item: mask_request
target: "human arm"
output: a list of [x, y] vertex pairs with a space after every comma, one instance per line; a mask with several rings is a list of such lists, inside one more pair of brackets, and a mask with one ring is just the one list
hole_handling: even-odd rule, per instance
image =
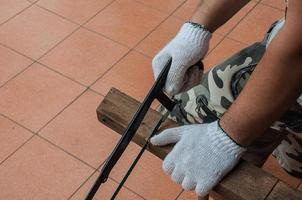
[[153, 71], [156, 78], [167, 62], [172, 58], [172, 63], [166, 82], [165, 91], [171, 95], [173, 95], [187, 90], [200, 83], [202, 72], [198, 67], [190, 67], [198, 61], [204, 58], [204, 57], [208, 51], [210, 39], [213, 32], [230, 18], [247, 3], [250, 2], [247, 0], [202, 0], [194, 14], [191, 21], [205, 26], [202, 28], [199, 26], [188, 22], [183, 25], [178, 33], [154, 58], [152, 62]]
[[302, 1], [298, 0], [291, 0], [288, 10], [287, 18], [284, 26], [280, 32], [269, 46], [263, 58], [256, 68], [242, 92], [229, 109], [223, 116], [220, 122], [221, 127], [238, 143], [246, 146], [266, 131], [273, 122], [280, 118], [283, 113], [290, 107], [302, 92], [302, 23], [301, 19], [302, 7]]

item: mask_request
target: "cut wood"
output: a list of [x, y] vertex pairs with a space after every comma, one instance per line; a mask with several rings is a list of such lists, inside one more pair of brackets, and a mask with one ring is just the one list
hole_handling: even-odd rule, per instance
[[[281, 195], [282, 191], [291, 191], [285, 194], [294, 196], [299, 194], [299, 192], [290, 188], [286, 185], [282, 185], [282, 190], [274, 188], [274, 187], [278, 181], [278, 179], [259, 168], [242, 160], [233, 171], [229, 173], [214, 189], [214, 191], [221, 195], [224, 199], [235, 200], [263, 200], [268, 197], [270, 197], [270, 192], [273, 191], [274, 198], [268, 198], [271, 199], [276, 199], [275, 196]], [[112, 129], [122, 135], [140, 104], [139, 102], [116, 89], [112, 87], [97, 109], [97, 114], [99, 121]], [[154, 110], [150, 109], [133, 139], [135, 143], [141, 146], [152, 131], [155, 125], [161, 117], [161, 114]], [[149, 151], [161, 159], [163, 159], [171, 150], [173, 146], [163, 147], [158, 147], [150, 145], [148, 148]], [[168, 119], [163, 125], [161, 129], [178, 126], [174, 121]], [[277, 186], [281, 187], [278, 182]]]

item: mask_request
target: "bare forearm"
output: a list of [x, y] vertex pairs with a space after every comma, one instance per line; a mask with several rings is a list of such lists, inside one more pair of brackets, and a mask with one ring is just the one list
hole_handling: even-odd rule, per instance
[[196, 10], [191, 20], [194, 22], [201, 24], [205, 26], [212, 32], [213, 32], [226, 22], [234, 15], [245, 5], [250, 1], [248, 0], [201, 0], [201, 2], [199, 6]]
[[243, 145], [247, 145], [266, 131], [273, 122], [279, 119], [282, 115], [294, 102], [302, 92], [302, 59], [301, 57], [302, 49], [298, 42], [302, 39], [298, 31], [294, 31], [292, 27], [285, 27], [274, 40], [268, 49], [262, 60], [257, 67], [251, 77], [241, 94], [222, 118], [220, 123], [222, 127], [234, 140]]

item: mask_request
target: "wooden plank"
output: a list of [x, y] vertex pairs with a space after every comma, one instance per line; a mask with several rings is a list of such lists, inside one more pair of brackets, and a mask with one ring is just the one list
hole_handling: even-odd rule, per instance
[[285, 184], [280, 181], [276, 185], [273, 190], [268, 197], [267, 200], [302, 200], [302, 192], [289, 187], [289, 186]]
[[[223, 179], [223, 180], [213, 189], [225, 199], [236, 200], [264, 200], [269, 194], [278, 180], [274, 177], [261, 169], [244, 161], [241, 161], [236, 168]], [[100, 122], [106, 125], [120, 134], [122, 134], [128, 124], [132, 118], [140, 103], [132, 98], [114, 88], [112, 88], [101, 103], [97, 110], [97, 115]], [[137, 144], [141, 145], [144, 143], [145, 139], [151, 132], [154, 126], [161, 116], [158, 112], [150, 109], [133, 140]], [[172, 146], [166, 147], [157, 147], [150, 145], [148, 150], [155, 155], [162, 159], [170, 152]], [[168, 119], [164, 125], [163, 129], [168, 127], [177, 126], [176, 123]]]

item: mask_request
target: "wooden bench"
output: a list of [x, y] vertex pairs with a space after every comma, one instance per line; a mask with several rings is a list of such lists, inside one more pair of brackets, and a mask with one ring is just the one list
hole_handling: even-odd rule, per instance
[[[302, 192], [296, 190], [283, 183], [275, 177], [271, 175], [259, 168], [243, 160], [241, 160], [237, 167], [228, 174], [213, 190], [220, 195], [223, 199], [234, 200], [262, 200], [266, 199], [271, 200], [302, 200]], [[123, 135], [123, 132], [129, 123], [135, 112], [140, 104], [139, 102], [116, 89], [112, 87], [97, 109], [97, 114], [98, 120], [118, 133]], [[136, 144], [141, 145], [145, 142], [145, 138], [150, 134], [157, 121], [159, 120], [161, 116], [157, 111], [150, 109], [147, 114], [144, 120], [133, 139]], [[173, 146], [165, 147], [157, 147], [150, 145], [148, 148], [149, 151], [161, 159], [163, 159], [168, 154], [172, 147]], [[163, 124], [163, 128], [177, 126], [176, 123], [169, 119]]]

